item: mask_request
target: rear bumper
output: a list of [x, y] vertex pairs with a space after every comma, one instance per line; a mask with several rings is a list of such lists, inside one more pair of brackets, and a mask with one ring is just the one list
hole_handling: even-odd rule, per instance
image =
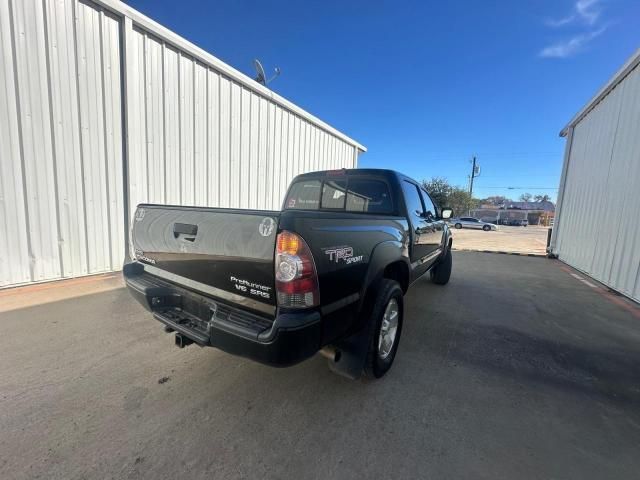
[[125, 265], [123, 272], [128, 289], [134, 298], [153, 314], [154, 318], [173, 330], [201, 346], [212, 346], [232, 354], [244, 357], [273, 366], [289, 366], [300, 362], [314, 355], [321, 348], [321, 317], [318, 311], [307, 311], [291, 313], [278, 313], [275, 319], [266, 318], [189, 290], [145, 272], [139, 264], [134, 263]]

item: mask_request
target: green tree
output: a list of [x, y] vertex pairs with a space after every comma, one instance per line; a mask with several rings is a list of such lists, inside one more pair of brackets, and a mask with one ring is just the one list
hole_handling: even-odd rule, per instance
[[422, 187], [427, 191], [432, 199], [440, 208], [447, 207], [452, 209], [454, 216], [465, 215], [471, 210], [477, 207], [479, 202], [471, 196], [467, 190], [456, 186], [452, 186], [445, 178], [439, 177], [434, 177], [429, 180], [422, 180]]
[[454, 216], [466, 215], [469, 211], [478, 207], [479, 201], [471, 196], [467, 190], [457, 187], [453, 187], [447, 200], [447, 206], [453, 210]]
[[432, 199], [439, 207], [443, 207], [447, 206], [447, 200], [451, 192], [452, 188], [446, 179], [441, 177], [433, 177], [429, 180], [423, 180], [422, 183], [423, 188], [427, 191]]

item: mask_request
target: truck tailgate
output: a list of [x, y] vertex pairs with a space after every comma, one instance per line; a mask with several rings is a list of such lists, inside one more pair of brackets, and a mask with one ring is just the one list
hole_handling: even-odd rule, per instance
[[142, 264], [147, 272], [199, 292], [264, 313], [273, 314], [275, 310], [274, 273], [274, 258], [279, 212], [267, 211], [222, 209], [142, 204], [137, 208], [132, 225], [131, 242], [135, 259]]

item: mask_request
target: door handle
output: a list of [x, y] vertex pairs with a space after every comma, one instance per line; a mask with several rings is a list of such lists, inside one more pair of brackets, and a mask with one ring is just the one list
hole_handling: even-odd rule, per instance
[[174, 238], [178, 238], [181, 235], [190, 235], [194, 237], [185, 239], [193, 242], [198, 231], [198, 226], [193, 224], [174, 223], [173, 230]]

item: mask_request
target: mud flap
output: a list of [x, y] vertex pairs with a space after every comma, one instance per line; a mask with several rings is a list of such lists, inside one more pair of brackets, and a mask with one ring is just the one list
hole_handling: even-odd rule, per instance
[[335, 344], [335, 346], [341, 353], [340, 360], [336, 362], [334, 361], [329, 361], [329, 367], [331, 371], [347, 378], [355, 380], [361, 377], [363, 373], [367, 356], [373, 322], [366, 322], [365, 326], [357, 333]]

